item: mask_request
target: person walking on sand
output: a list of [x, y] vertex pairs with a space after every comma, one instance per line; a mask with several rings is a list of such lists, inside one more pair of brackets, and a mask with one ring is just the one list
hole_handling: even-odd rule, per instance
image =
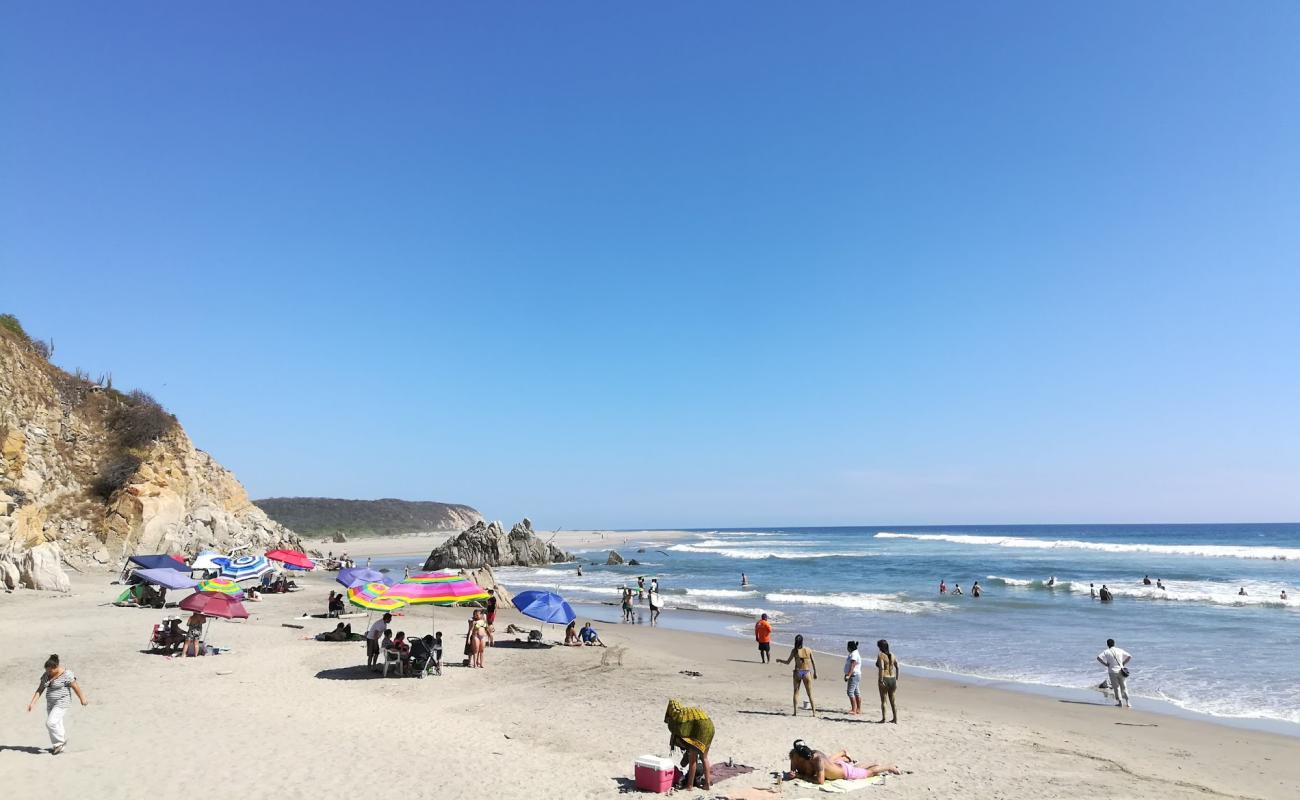
[[1126, 683], [1129, 672], [1126, 666], [1131, 660], [1131, 654], [1115, 645], [1115, 640], [1110, 639], [1106, 640], [1107, 649], [1098, 654], [1096, 660], [1107, 668], [1110, 687], [1114, 693], [1117, 707], [1132, 708]]
[[817, 678], [815, 662], [812, 650], [804, 646], [804, 637], [800, 634], [795, 637], [794, 645], [789, 656], [780, 662], [784, 664], [796, 663], [793, 670], [793, 711], [792, 716], [797, 716], [799, 697], [799, 691], [801, 684], [806, 693], [812, 716], [816, 718], [816, 709], [813, 697], [811, 681]]
[[66, 745], [66, 733], [64, 723], [64, 717], [69, 706], [71, 693], [75, 693], [82, 706], [87, 706], [88, 702], [73, 673], [61, 665], [58, 654], [51, 654], [44, 665], [44, 670], [36, 690], [27, 707], [29, 714], [42, 692], [46, 697], [47, 712], [46, 725], [51, 744], [50, 753], [56, 755], [62, 752]]
[[770, 652], [772, 627], [769, 620], [768, 614], [763, 613], [755, 625], [755, 639], [757, 643], [760, 659], [760, 663], [770, 663], [771, 659]]
[[890, 646], [887, 640], [882, 639], [877, 642], [879, 652], [876, 661], [876, 665], [878, 672], [878, 685], [882, 715], [879, 723], [885, 723], [885, 707], [887, 699], [892, 714], [891, 723], [897, 724], [897, 714], [895, 698], [899, 668], [896, 656], [891, 653]]
[[847, 645], [848, 653], [844, 667], [844, 678], [846, 682], [846, 691], [850, 706], [849, 715], [861, 715], [860, 685], [862, 664], [857, 641], [849, 641]]

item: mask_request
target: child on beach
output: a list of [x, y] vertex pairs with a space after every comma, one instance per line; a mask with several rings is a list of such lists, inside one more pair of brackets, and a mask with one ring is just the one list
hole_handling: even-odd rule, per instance
[[846, 690], [850, 705], [849, 715], [857, 715], [861, 713], [860, 685], [861, 675], [861, 656], [858, 650], [859, 643], [855, 641], [849, 641], [847, 646], [848, 652], [844, 667], [844, 678], [846, 682]]

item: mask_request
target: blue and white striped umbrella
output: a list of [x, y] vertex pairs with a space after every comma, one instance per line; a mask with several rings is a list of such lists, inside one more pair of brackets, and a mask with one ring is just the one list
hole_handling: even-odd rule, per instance
[[263, 575], [272, 572], [273, 568], [269, 561], [262, 555], [243, 555], [229, 558], [226, 564], [222, 566], [219, 575], [235, 582], [259, 578]]

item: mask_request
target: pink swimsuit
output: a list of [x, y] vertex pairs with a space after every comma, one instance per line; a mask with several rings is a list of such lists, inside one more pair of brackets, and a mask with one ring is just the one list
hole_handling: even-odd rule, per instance
[[864, 768], [859, 767], [848, 761], [835, 761], [834, 763], [841, 767], [847, 780], [854, 780], [863, 779], [868, 777], [868, 770]]

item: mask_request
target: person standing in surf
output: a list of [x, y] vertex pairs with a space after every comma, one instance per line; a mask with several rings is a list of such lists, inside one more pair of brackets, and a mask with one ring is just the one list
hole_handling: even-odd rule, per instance
[[804, 646], [804, 636], [800, 634], [795, 637], [794, 645], [789, 656], [780, 662], [784, 664], [796, 663], [793, 670], [793, 711], [792, 716], [797, 716], [800, 686], [804, 687], [813, 718], [817, 717], [811, 682], [817, 678], [815, 662], [812, 650]]
[[1114, 639], [1108, 639], [1106, 643], [1108, 648], [1097, 655], [1096, 660], [1107, 668], [1110, 687], [1114, 693], [1117, 707], [1132, 708], [1126, 683], [1129, 672], [1126, 665], [1131, 661], [1132, 657], [1128, 652], [1116, 646]]

